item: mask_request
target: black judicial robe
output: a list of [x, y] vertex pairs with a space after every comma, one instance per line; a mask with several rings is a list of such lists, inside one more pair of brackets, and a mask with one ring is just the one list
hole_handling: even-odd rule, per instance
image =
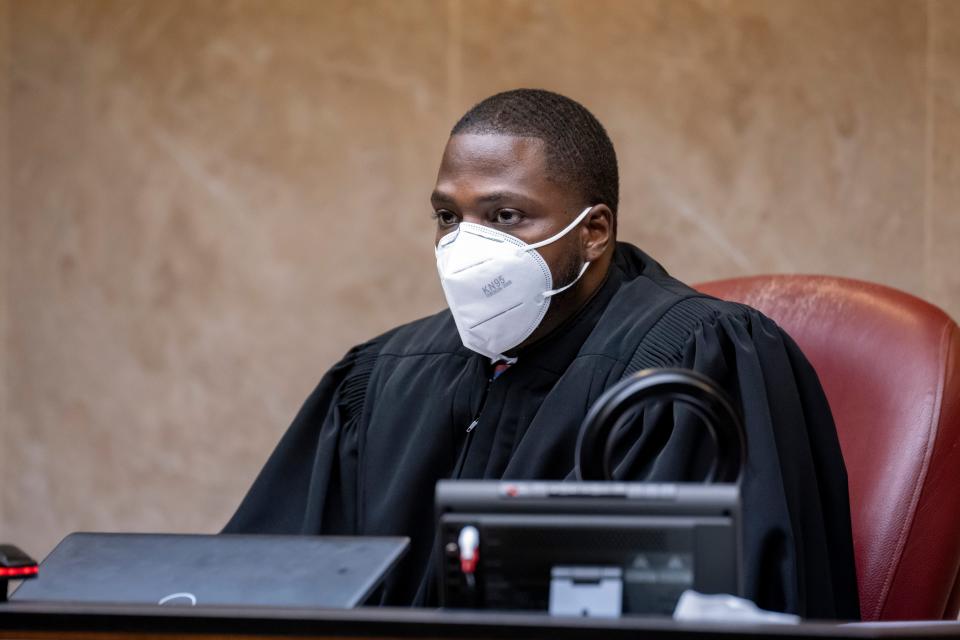
[[[269, 459], [224, 532], [314, 534], [402, 535], [412, 538], [411, 550], [383, 589], [384, 604], [433, 604], [437, 599], [427, 567], [434, 536], [433, 496], [436, 481], [443, 478], [564, 479], [572, 477], [577, 431], [589, 407], [604, 390], [631, 373], [650, 367], [681, 366], [707, 374], [740, 401], [748, 437], [748, 457], [743, 483], [746, 595], [764, 608], [783, 610], [814, 618], [860, 618], [851, 537], [846, 474], [831, 414], [815, 372], [792, 340], [774, 322], [749, 307], [710, 298], [671, 278], [660, 265], [634, 246], [619, 242], [608, 277], [590, 302], [555, 332], [520, 352], [516, 364], [491, 382], [489, 360], [463, 347], [448, 311], [407, 324], [354, 348], [322, 378]], [[671, 481], [698, 479], [709, 462], [712, 444], [704, 429], [673, 415], [646, 416], [619, 441], [617, 475], [621, 479]]]

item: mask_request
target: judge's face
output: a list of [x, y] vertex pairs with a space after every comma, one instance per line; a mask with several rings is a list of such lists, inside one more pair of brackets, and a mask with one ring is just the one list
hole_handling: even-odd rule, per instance
[[[575, 190], [548, 177], [544, 142], [537, 138], [490, 135], [461, 134], [452, 136], [447, 144], [439, 170], [437, 183], [431, 199], [437, 222], [435, 242], [455, 229], [460, 222], [469, 222], [494, 228], [531, 243], [545, 239], [562, 230], [587, 206], [595, 203], [584, 202]], [[550, 267], [554, 281], [558, 286], [575, 278], [583, 261], [591, 259], [585, 255], [581, 234], [572, 232], [555, 242], [538, 249]]]

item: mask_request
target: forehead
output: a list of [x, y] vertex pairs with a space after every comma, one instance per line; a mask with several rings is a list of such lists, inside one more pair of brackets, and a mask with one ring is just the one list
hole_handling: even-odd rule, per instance
[[438, 174], [436, 194], [460, 198], [469, 198], [471, 194], [492, 191], [513, 191], [544, 198], [554, 195], [559, 186], [550, 180], [547, 171], [545, 144], [540, 138], [507, 136], [495, 134], [458, 134], [451, 137], [445, 149]]

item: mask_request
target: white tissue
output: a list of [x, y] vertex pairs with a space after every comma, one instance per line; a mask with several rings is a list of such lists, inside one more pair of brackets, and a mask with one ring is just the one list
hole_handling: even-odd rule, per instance
[[705, 622], [754, 622], [770, 624], [796, 624], [800, 622], [800, 617], [796, 615], [763, 610], [751, 601], [746, 599], [727, 594], [705, 595], [692, 590], [688, 590], [683, 593], [678, 601], [673, 614], [674, 619], [680, 621]]

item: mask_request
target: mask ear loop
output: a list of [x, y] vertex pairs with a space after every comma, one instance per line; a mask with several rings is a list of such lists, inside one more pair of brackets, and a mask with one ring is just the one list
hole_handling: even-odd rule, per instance
[[[582, 222], [582, 221], [592, 209], [593, 205], [586, 208], [566, 227], [556, 234], [544, 240], [528, 245], [524, 250], [534, 250], [551, 243], [557, 240], [565, 235]], [[578, 275], [573, 281], [559, 288], [547, 291], [541, 294], [542, 299], [546, 299], [561, 293], [576, 284], [581, 278], [591, 263], [585, 261]]]
[[546, 239], [526, 246], [523, 250], [526, 251], [537, 249], [547, 245], [561, 238], [578, 225], [592, 209], [594, 205], [591, 205], [583, 210], [568, 226], [556, 234]]
[[577, 283], [590, 265], [590, 262], [585, 262], [582, 267], [577, 277], [569, 283], [559, 288], [547, 291], [540, 295], [544, 298], [548, 298], [563, 292]]

